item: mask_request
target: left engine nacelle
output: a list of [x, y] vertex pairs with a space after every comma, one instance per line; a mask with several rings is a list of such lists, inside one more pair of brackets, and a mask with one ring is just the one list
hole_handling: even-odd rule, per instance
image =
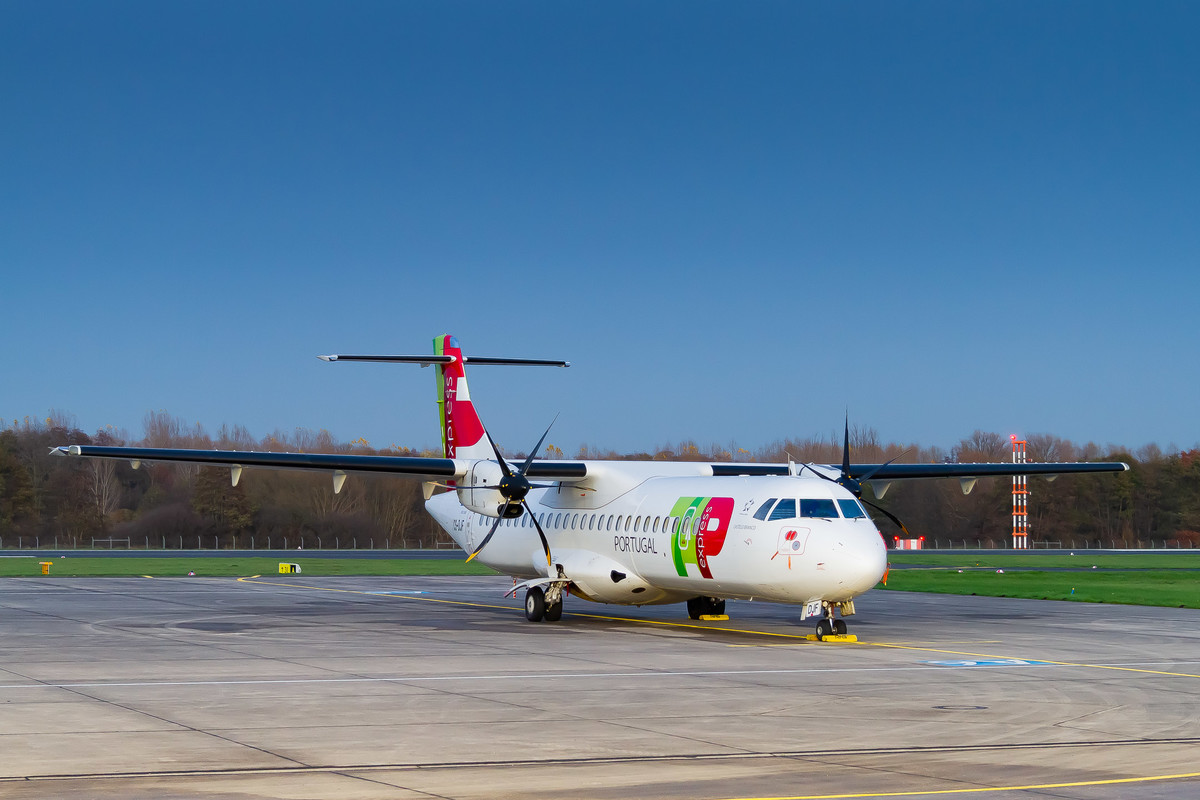
[[[494, 518], [500, 516], [500, 511], [506, 500], [497, 487], [504, 475], [502, 468], [496, 461], [477, 461], [472, 466], [463, 482], [464, 487], [457, 489], [458, 498], [462, 505], [475, 513]], [[508, 507], [505, 517], [514, 518], [522, 514], [522, 505], [514, 503]]]

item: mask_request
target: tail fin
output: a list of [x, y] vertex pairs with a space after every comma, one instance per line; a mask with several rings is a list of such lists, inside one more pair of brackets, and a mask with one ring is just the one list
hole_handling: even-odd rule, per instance
[[328, 362], [347, 361], [397, 363], [415, 363], [424, 366], [435, 364], [438, 390], [439, 415], [442, 428], [443, 448], [446, 458], [492, 460], [496, 454], [471, 400], [464, 372], [464, 363], [500, 365], [547, 366], [570, 367], [570, 362], [557, 360], [463, 356], [457, 340], [449, 334], [433, 338], [435, 355], [321, 355], [317, 357]]
[[436, 363], [439, 413], [442, 429], [443, 449], [446, 458], [481, 459], [495, 458], [492, 445], [471, 400], [464, 369], [464, 359], [457, 340], [451, 334], [434, 337], [434, 353], [438, 356], [449, 356], [453, 359], [446, 363]]

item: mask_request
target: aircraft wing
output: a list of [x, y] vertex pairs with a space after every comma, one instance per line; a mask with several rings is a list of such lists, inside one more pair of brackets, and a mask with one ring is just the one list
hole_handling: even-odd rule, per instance
[[[851, 474], [855, 476], [868, 475], [874, 481], [925, 478], [1013, 476], [1018, 475], [1042, 475], [1047, 476], [1076, 473], [1103, 473], [1128, 471], [1128, 465], [1120, 462], [1062, 462], [1016, 463], [960, 463], [902, 464], [860, 464], [851, 466]], [[831, 465], [830, 469], [840, 469]]]
[[257, 451], [239, 451], [75, 445], [52, 448], [52, 455], [124, 460], [132, 462], [170, 462], [233, 467], [257, 467], [327, 471], [332, 470], [390, 474], [428, 480], [461, 478], [465, 473], [465, 466], [461, 467], [453, 459], [398, 456], [375, 456], [344, 454], [295, 453]]
[[[1122, 462], [1040, 462], [1018, 463], [1000, 462], [1002, 463], [850, 464], [850, 475], [855, 477], [868, 476], [870, 481], [887, 481], [923, 478], [973, 478], [997, 476], [1030, 475], [1052, 476], [1065, 474], [1122, 472], [1130, 468]], [[789, 475], [789, 464], [755, 464], [713, 463], [711, 467], [715, 476], [756, 475]], [[818, 464], [814, 466], [824, 472], [840, 474], [841, 465]], [[798, 464], [791, 467], [793, 472], [811, 466]]]
[[[465, 477], [472, 462], [467, 460], [402, 456], [241, 451], [75, 445], [51, 448], [52, 455], [123, 460], [133, 462], [169, 462], [240, 468], [248, 467], [384, 474], [427, 481], [461, 479]], [[532, 477], [559, 480], [576, 480], [586, 476], [586, 465], [581, 462], [534, 462], [527, 474]]]

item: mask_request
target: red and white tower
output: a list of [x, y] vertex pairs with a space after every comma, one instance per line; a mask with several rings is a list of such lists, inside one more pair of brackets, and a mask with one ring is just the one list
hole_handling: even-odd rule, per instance
[[[1013, 529], [1012, 533], [1014, 549], [1028, 549], [1028, 500], [1027, 475], [1014, 475], [1012, 479], [1012, 493], [1013, 497], [1012, 516]], [[1010, 435], [1013, 451], [1013, 464], [1026, 464], [1026, 441], [1017, 439], [1016, 435]]]

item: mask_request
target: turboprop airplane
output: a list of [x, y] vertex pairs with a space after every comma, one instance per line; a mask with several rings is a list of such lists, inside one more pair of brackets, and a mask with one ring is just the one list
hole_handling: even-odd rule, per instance
[[643, 605], [685, 602], [691, 618], [724, 614], [726, 598], [801, 605], [803, 619], [816, 618], [817, 638], [846, 634], [845, 617], [855, 614], [854, 599], [878, 584], [887, 569], [886, 543], [863, 504], [904, 526], [894, 515], [861, 497], [867, 482], [881, 498], [893, 481], [922, 478], [959, 478], [965, 494], [979, 477], [1114, 472], [1129, 469], [1122, 463], [852, 464], [847, 424], [841, 465], [577, 460], [534, 460], [550, 429], [519, 465], [504, 458], [483, 426], [468, 389], [466, 365], [570, 366], [562, 361], [465, 356], [454, 336], [435, 337], [433, 355], [320, 355], [327, 362], [366, 361], [432, 365], [436, 369], [444, 458], [201, 450], [73, 445], [53, 448], [55, 455], [129, 460], [136, 467], [145, 460], [227, 466], [235, 486], [245, 468], [260, 467], [331, 472], [334, 492], [340, 491], [349, 473], [384, 473], [423, 481], [428, 512], [469, 556], [515, 579], [510, 595], [525, 590], [525, 617], [531, 621], [559, 621], [567, 594], [601, 603]]

